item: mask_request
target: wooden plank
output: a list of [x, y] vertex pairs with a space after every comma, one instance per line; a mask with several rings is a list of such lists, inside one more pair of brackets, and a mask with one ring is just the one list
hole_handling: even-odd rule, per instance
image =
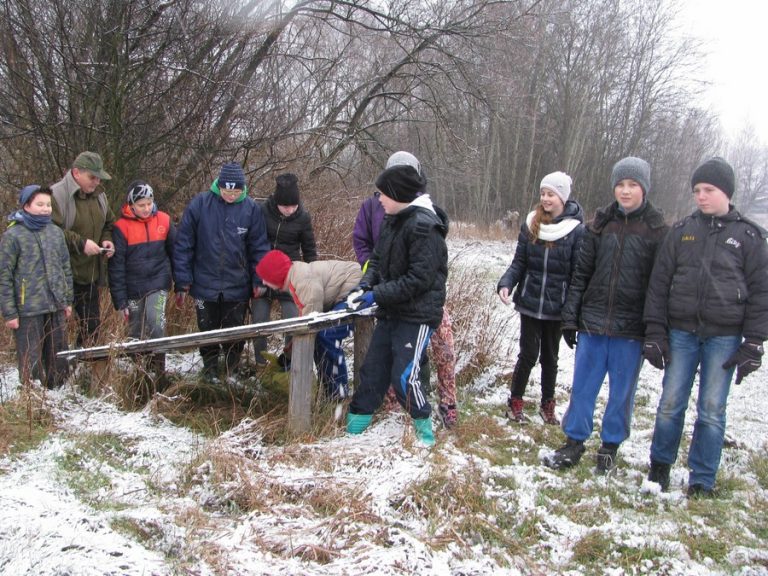
[[289, 409], [288, 426], [290, 431], [295, 434], [302, 434], [311, 431], [312, 397], [312, 385], [315, 333], [293, 335], [292, 344], [291, 372], [289, 394]]
[[372, 315], [376, 306], [360, 311], [337, 311], [317, 314], [304, 317], [292, 318], [202, 332], [137, 341], [116, 342], [101, 346], [59, 352], [57, 356], [69, 359], [90, 360], [147, 352], [167, 352], [193, 348], [206, 345], [244, 340], [258, 336], [280, 333], [285, 334], [294, 334], [314, 332], [326, 328], [348, 323], [356, 317]]

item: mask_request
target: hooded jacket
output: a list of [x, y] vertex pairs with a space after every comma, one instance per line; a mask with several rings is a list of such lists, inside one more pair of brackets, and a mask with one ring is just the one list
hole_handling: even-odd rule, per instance
[[736, 210], [732, 208], [727, 214], [721, 217], [705, 215], [699, 210], [675, 224], [661, 248], [652, 274], [646, 299], [645, 322], [699, 334], [702, 338], [711, 336], [742, 335], [747, 338], [764, 341], [768, 336], [768, 249], [765, 230], [746, 219]]
[[582, 242], [576, 266], [562, 313], [563, 329], [577, 329], [595, 335], [640, 339], [644, 338], [643, 310], [646, 292], [657, 251], [668, 230], [661, 212], [646, 200], [642, 206], [628, 215], [623, 212], [616, 201], [598, 211], [593, 221], [587, 225], [587, 230]]
[[51, 223], [37, 231], [32, 231], [20, 223], [14, 221], [3, 235], [0, 245], [0, 304], [5, 321], [21, 317], [28, 317], [51, 313], [61, 310], [72, 304], [73, 296], [72, 278], [69, 255], [62, 230]]
[[267, 235], [272, 248], [280, 250], [289, 256], [292, 261], [298, 261], [311, 262], [317, 260], [317, 248], [310, 215], [300, 203], [298, 209], [292, 214], [286, 217], [279, 211], [277, 203], [273, 193], [261, 204], [267, 229]]
[[170, 290], [172, 283], [171, 262], [175, 237], [175, 230], [167, 213], [155, 210], [148, 218], [142, 219], [136, 216], [129, 204], [122, 206], [121, 217], [115, 224], [113, 231], [113, 238], [115, 253], [109, 260], [109, 283], [113, 304], [116, 310], [124, 309], [128, 304], [128, 300], [140, 299], [152, 292], [160, 290]]
[[259, 207], [247, 194], [247, 187], [234, 203], [227, 203], [221, 198], [217, 181], [213, 182], [210, 190], [197, 195], [186, 208], [179, 226], [174, 246], [173, 267], [174, 280], [177, 290], [188, 288], [193, 297], [206, 301], [245, 302], [251, 295], [253, 287], [262, 283], [255, 272], [255, 265], [269, 250], [263, 214]]
[[513, 261], [497, 284], [497, 292], [506, 286], [510, 292], [516, 287], [513, 297], [517, 310], [522, 314], [543, 320], [560, 320], [572, 274], [575, 269], [581, 240], [585, 231], [583, 211], [580, 205], [572, 200], [567, 200], [563, 212], [552, 223], [541, 226], [539, 237], [535, 242], [530, 239], [529, 225], [535, 212], [531, 213], [522, 225]]
[[400, 212], [386, 217], [362, 282], [372, 287], [380, 318], [396, 319], [437, 328], [442, 320], [448, 270], [445, 238], [448, 230], [448, 219], [443, 212], [432, 205], [429, 195], [425, 194], [418, 197]]

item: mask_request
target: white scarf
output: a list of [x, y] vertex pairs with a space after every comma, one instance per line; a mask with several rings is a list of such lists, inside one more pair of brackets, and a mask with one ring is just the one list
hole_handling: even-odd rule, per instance
[[[549, 224], [541, 224], [539, 229], [538, 238], [543, 241], [556, 241], [566, 236], [578, 226], [581, 222], [572, 218], [567, 218], [557, 223]], [[530, 230], [536, 212], [532, 210], [526, 218], [526, 224]]]

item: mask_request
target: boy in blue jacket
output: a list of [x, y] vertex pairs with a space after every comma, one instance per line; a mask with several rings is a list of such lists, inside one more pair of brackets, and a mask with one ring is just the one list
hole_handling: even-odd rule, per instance
[[[174, 277], [178, 303], [182, 302], [186, 293], [194, 297], [199, 331], [206, 331], [243, 325], [250, 296], [259, 297], [267, 290], [255, 273], [255, 266], [269, 250], [265, 223], [261, 210], [248, 195], [244, 171], [238, 162], [225, 163], [210, 189], [196, 196], [187, 207], [180, 223], [174, 248]], [[203, 378], [210, 381], [218, 380], [221, 345], [216, 344], [199, 347], [203, 363]], [[238, 370], [244, 341], [224, 345], [224, 356], [226, 372], [231, 375]]]

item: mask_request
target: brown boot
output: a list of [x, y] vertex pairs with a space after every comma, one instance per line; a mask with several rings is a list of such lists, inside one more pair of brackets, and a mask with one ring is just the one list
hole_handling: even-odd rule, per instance
[[559, 425], [560, 423], [555, 413], [555, 408], [556, 404], [554, 399], [549, 399], [551, 400], [542, 401], [539, 413], [543, 420], [545, 424], [554, 425]]

